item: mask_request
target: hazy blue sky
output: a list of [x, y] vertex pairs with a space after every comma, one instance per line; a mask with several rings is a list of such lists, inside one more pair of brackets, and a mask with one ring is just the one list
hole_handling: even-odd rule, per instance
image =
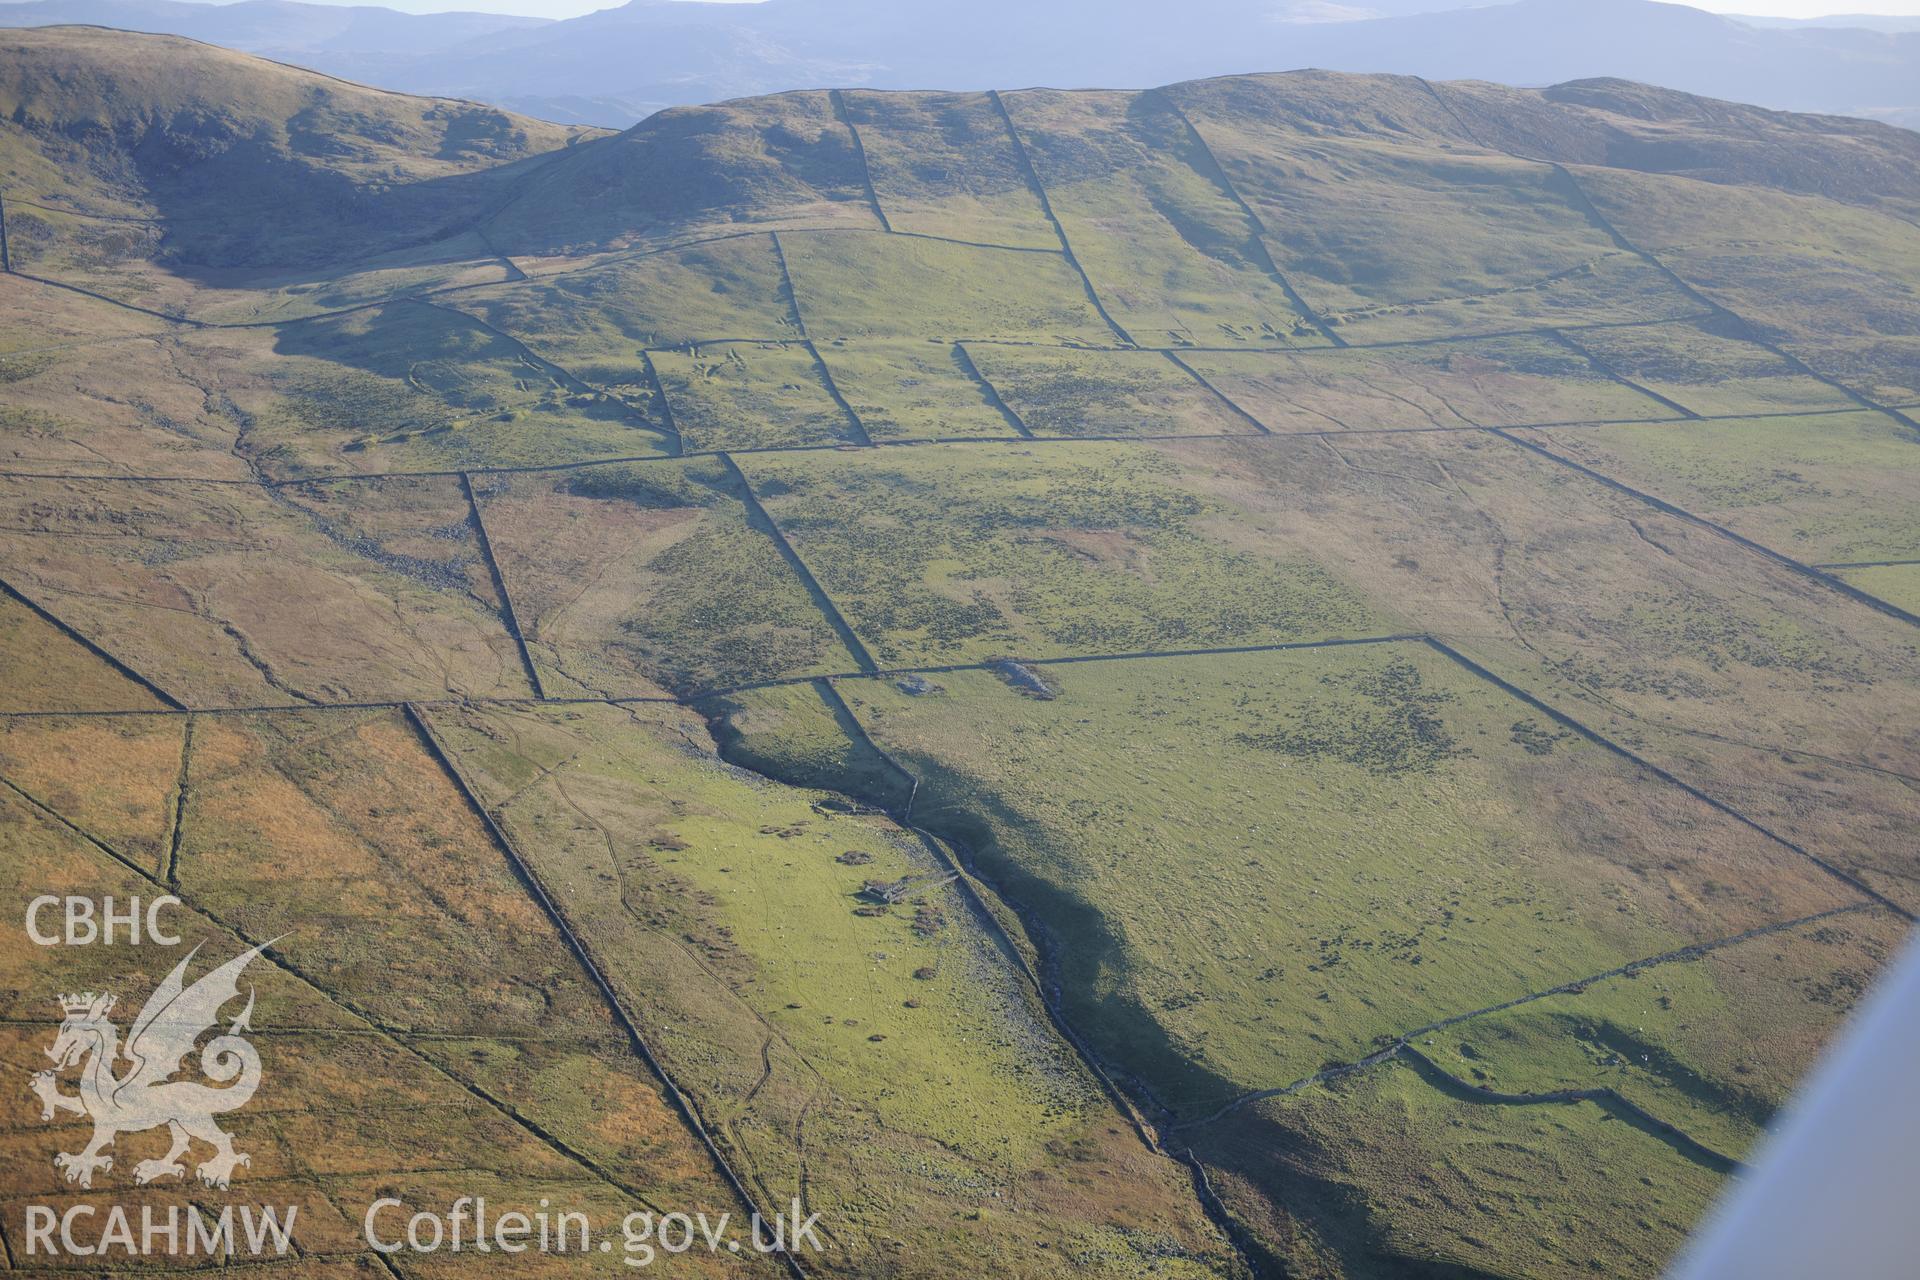
[[[1810, 17], [1834, 14], [1883, 14], [1920, 16], [1920, 0], [1685, 0], [1694, 7], [1724, 13], [1741, 13], [1782, 17]], [[430, 12], [461, 10], [535, 15], [556, 18], [570, 17], [617, 5], [622, 0], [317, 0], [323, 3], [370, 3], [411, 12]], [[1363, 9], [1367, 0], [1340, 0], [1344, 5]], [[760, 0], [709, 0], [715, 3], [756, 3]]]

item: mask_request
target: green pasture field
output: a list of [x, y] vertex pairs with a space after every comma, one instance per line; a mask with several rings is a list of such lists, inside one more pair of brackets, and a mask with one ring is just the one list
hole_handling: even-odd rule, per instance
[[976, 366], [1033, 435], [1041, 437], [1253, 434], [1260, 429], [1228, 402], [1163, 352], [1045, 350], [1027, 347], [975, 344], [967, 349]]
[[[963, 843], [1054, 959], [1065, 1009], [1098, 1050], [1180, 1118], [1201, 1117], [1245, 1090], [1275, 1087], [1367, 1054], [1386, 1036], [1682, 945], [1857, 900], [1678, 791], [1659, 787], [1423, 646], [1404, 644], [1034, 667], [1056, 697], [1030, 697], [993, 670], [935, 673], [941, 691], [915, 694], [879, 681], [839, 685], [858, 723], [920, 780], [913, 820]], [[1657, 834], [1679, 824], [1690, 833], [1685, 855]]]
[[249, 352], [268, 376], [270, 396], [253, 413], [240, 450], [275, 478], [343, 472], [420, 471], [555, 464], [666, 452], [667, 439], [649, 404], [633, 405], [563, 377], [522, 345], [457, 312], [418, 303], [404, 304], [278, 328], [270, 352]]
[[1910, 612], [1920, 614], [1920, 565], [1906, 564], [1835, 570], [1836, 575], [1853, 585]]
[[1920, 451], [1920, 437], [1882, 414], [1857, 412], [1813, 417], [1776, 417], [1545, 432], [1536, 437], [1549, 447], [1601, 473], [1674, 504], [1807, 564], [1920, 558], [1920, 493], [1911, 482], [1910, 466]]
[[247, 706], [446, 696], [512, 696], [530, 692], [489, 579], [457, 478], [384, 478], [279, 490], [195, 482], [128, 485], [87, 478], [56, 483], [0, 480], [0, 506], [9, 521], [0, 549], [15, 585], [58, 604], [60, 617], [187, 705]]
[[855, 664], [782, 556], [770, 530], [748, 512], [739, 483], [723, 461], [700, 458], [486, 478], [476, 483], [476, 496], [531, 659], [547, 694], [573, 696], [654, 696], [666, 689], [687, 693], [761, 679], [852, 669]]
[[1701, 415], [1714, 417], [1857, 408], [1845, 393], [1796, 368], [1789, 360], [1741, 336], [1737, 326], [1717, 317], [1705, 320], [1662, 325], [1580, 329], [1569, 338], [1616, 373]]
[[1486, 283], [1481, 291], [1334, 310], [1325, 319], [1344, 341], [1356, 345], [1526, 332], [1544, 328], [1633, 325], [1692, 319], [1703, 314], [1701, 307], [1655, 267], [1626, 252], [1614, 252], [1583, 260], [1537, 279], [1508, 284]]
[[1229, 191], [1207, 152], [1197, 145], [1180, 115], [1156, 96], [1034, 90], [1003, 94], [1002, 101], [1070, 246], [1111, 315], [1134, 340], [1145, 346], [1311, 346], [1325, 343], [1275, 276], [1257, 228]]
[[854, 442], [859, 436], [859, 427], [833, 397], [819, 363], [804, 345], [764, 343], [720, 343], [651, 353], [675, 427], [687, 451], [761, 448]]
[[848, 119], [858, 131], [874, 192], [890, 226], [896, 231], [1012, 247], [1058, 251], [1059, 240], [1027, 178], [1006, 122], [987, 94], [912, 94], [845, 91], [840, 96]]
[[1153, 447], [1184, 464], [1174, 483], [1241, 514], [1204, 527], [1234, 550], [1286, 563], [1310, 556], [1358, 592], [1384, 617], [1384, 631], [1432, 633], [1500, 677], [1760, 822], [1774, 833], [1859, 874], [1912, 909], [1917, 868], [1903, 831], [1920, 815], [1913, 792], [1894, 775], [1910, 772], [1919, 652], [1911, 626], [1710, 528], [1652, 506], [1525, 447], [1527, 432], [1510, 441], [1475, 433], [1328, 436], [1315, 439], [1168, 442]]
[[681, 248], [614, 256], [600, 262], [514, 284], [455, 295], [447, 301], [534, 345], [539, 351], [586, 382], [596, 385], [638, 381], [634, 371], [640, 353], [647, 349], [674, 349], [725, 338], [784, 341], [800, 337], [771, 235], [740, 233]]
[[[999, 1258], [1034, 1275], [1213, 1276], [1231, 1271], [1228, 1249], [1191, 1202], [1183, 1168], [1146, 1150], [1046, 1021], [1033, 990], [928, 849], [884, 818], [833, 812], [820, 792], [772, 786], [713, 757], [700, 719], [679, 708], [600, 708], [435, 713], [431, 723], [492, 805], [533, 871], [607, 970], [649, 1041], [730, 1151], [776, 1204], [799, 1196], [830, 1225], [837, 1245], [828, 1274], [884, 1275], [902, 1250], [921, 1274], [973, 1274], [981, 1258]], [[923, 876], [928, 886], [892, 908], [862, 906], [863, 882]]]
[[970, 352], [959, 345], [916, 340], [829, 342], [818, 347], [823, 362], [870, 438], [876, 442], [964, 437], [1004, 438], [1019, 434], [1016, 422], [995, 400], [995, 389], [981, 379]]
[[[1557, 281], [1617, 275], [1619, 248], [1574, 206], [1552, 168], [1502, 155], [1466, 152], [1411, 133], [1334, 136], [1299, 126], [1288, 107], [1295, 86], [1277, 78], [1219, 87], [1194, 86], [1182, 94], [1188, 115], [1240, 193], [1269, 229], [1269, 248], [1309, 304], [1342, 327], [1381, 319], [1400, 337], [1511, 328], [1562, 307]], [[1643, 305], [1640, 292], [1672, 293], [1638, 281], [1630, 268], [1606, 293]], [[1588, 284], [1576, 283], [1571, 297], [1582, 310], [1591, 310]], [[1269, 111], [1250, 111], [1260, 101]]]
[[1224, 546], [1204, 534], [1206, 520], [1227, 510], [1177, 486], [1177, 469], [1133, 446], [1038, 444], [1024, 447], [929, 446], [857, 461], [831, 454], [752, 455], [740, 462], [762, 503], [878, 662], [891, 667], [974, 661], [1010, 653], [1030, 657], [1242, 644], [1368, 633], [1374, 616], [1339, 579], [1305, 555], [1269, 562]]
[[1726, 947], [1692, 962], [1662, 966], [1454, 1026], [1416, 1040], [1416, 1047], [1448, 1072], [1475, 1086], [1512, 1094], [1608, 1088], [1723, 1155], [1744, 1161], [1864, 992], [1873, 974], [1898, 952], [1906, 930], [1895, 917], [1882, 912], [1855, 912]]
[[1895, 210], [1882, 211], [1778, 191], [1582, 166], [1575, 171], [1583, 190], [1632, 243], [1656, 256], [1701, 293], [1818, 371], [1884, 404], [1920, 399], [1920, 343], [1912, 337], [1920, 323], [1920, 232]]
[[1071, 266], [1060, 256], [873, 233], [791, 233], [780, 236], [799, 312], [809, 335], [822, 344], [835, 339], [922, 337], [946, 341], [985, 340], [1109, 343], [1114, 335], [1100, 319]]
[[[1230, 1207], [1253, 1216], [1289, 1266], [1308, 1274], [1376, 1274], [1422, 1268], [1458, 1274], [1553, 1280], [1572, 1274], [1655, 1275], [1678, 1249], [1724, 1187], [1722, 1176], [1589, 1101], [1516, 1107], [1485, 1103], [1453, 1093], [1409, 1063], [1395, 1061], [1356, 1076], [1244, 1109], [1204, 1143]], [[1272, 1200], [1245, 1191], [1256, 1178], [1269, 1183]]]
[[1276, 433], [1517, 425], [1678, 418], [1676, 411], [1608, 376], [1585, 356], [1546, 335], [1337, 351], [1238, 353], [1194, 352], [1182, 358], [1240, 406]]

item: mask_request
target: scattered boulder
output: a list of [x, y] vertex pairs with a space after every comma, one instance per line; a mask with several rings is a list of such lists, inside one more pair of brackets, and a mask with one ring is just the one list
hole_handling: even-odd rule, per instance
[[1009, 658], [1001, 658], [990, 662], [991, 669], [1020, 694], [1040, 700], [1053, 700], [1058, 697], [1058, 691], [1031, 665]]

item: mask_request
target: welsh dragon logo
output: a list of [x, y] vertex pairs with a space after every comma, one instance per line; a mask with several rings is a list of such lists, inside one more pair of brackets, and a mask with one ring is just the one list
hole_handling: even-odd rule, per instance
[[[53, 1161], [71, 1183], [90, 1188], [94, 1174], [112, 1169], [112, 1157], [103, 1153], [119, 1135], [168, 1126], [173, 1144], [162, 1159], [140, 1161], [133, 1170], [137, 1184], [186, 1175], [181, 1160], [196, 1139], [213, 1147], [215, 1153], [195, 1170], [202, 1183], [226, 1189], [236, 1168], [251, 1163], [213, 1119], [245, 1106], [262, 1080], [259, 1054], [241, 1033], [249, 1030], [254, 994], [224, 1032], [199, 1049], [198, 1069], [219, 1088], [193, 1080], [172, 1080], [203, 1033], [216, 1028], [221, 1008], [239, 995], [239, 974], [269, 943], [249, 950], [186, 987], [183, 978], [198, 946], [159, 984], [130, 1026], [124, 1050], [110, 1014], [117, 1000], [111, 993], [66, 995], [59, 998], [64, 1019], [48, 1054], [57, 1067], [33, 1074], [31, 1088], [43, 1105], [43, 1122], [63, 1112], [87, 1116], [95, 1124], [92, 1138], [80, 1153], [58, 1153]], [[59, 1093], [56, 1073], [79, 1065], [78, 1095]], [[115, 1072], [122, 1056], [130, 1065], [123, 1075]]]

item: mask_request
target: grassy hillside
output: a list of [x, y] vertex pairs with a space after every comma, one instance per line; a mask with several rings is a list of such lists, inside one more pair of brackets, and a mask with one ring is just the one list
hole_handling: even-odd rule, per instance
[[[0, 40], [9, 270], [0, 280], [0, 915], [43, 893], [177, 894], [209, 956], [267, 939], [253, 1024], [272, 1093], [231, 1118], [245, 1150], [232, 1194], [298, 1199], [298, 1275], [463, 1275], [464, 1258], [369, 1254], [355, 1224], [374, 1198], [575, 1204], [605, 1222], [631, 1211], [819, 1212], [826, 1248], [797, 1260], [811, 1277], [1653, 1277], [1893, 956], [1920, 908], [1920, 470], [1920, 241], [1906, 136], [1599, 81], [1539, 90], [1307, 72], [1118, 92], [798, 93], [673, 111], [598, 139], [466, 104], [384, 95], [182, 41], [63, 29]], [[0, 941], [6, 1060], [38, 1069], [63, 990], [112, 988], [133, 1004], [177, 961], [165, 947], [62, 953]], [[38, 1127], [11, 1126], [0, 1225], [16, 1248], [35, 1197], [178, 1196], [132, 1182], [164, 1137], [128, 1134], [86, 1190], [50, 1163], [78, 1126]], [[722, 1250], [675, 1259], [685, 1274], [793, 1274], [781, 1261]], [[527, 1275], [619, 1274], [618, 1254], [528, 1259]]]
[[0, 179], [11, 208], [10, 247], [21, 262], [127, 255], [219, 268], [368, 256], [369, 249], [427, 243], [502, 197], [503, 169], [591, 135], [472, 103], [412, 97], [364, 87], [177, 37], [144, 36], [98, 28], [56, 27], [9, 31], [0, 36], [0, 111], [11, 124], [0, 144]]

